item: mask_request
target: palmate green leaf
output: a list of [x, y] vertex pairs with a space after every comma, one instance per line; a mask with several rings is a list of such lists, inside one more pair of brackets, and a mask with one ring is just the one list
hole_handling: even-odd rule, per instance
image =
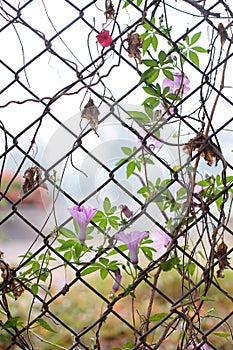
[[196, 33], [192, 36], [190, 43], [190, 46], [195, 44], [199, 39], [202, 33], [200, 32]]
[[194, 46], [193, 48], [192, 46], [192, 50], [203, 53], [206, 53], [208, 51], [202, 47], [198, 46]]
[[127, 165], [126, 174], [128, 179], [130, 176], [131, 176], [135, 169], [135, 163], [136, 162], [132, 161]]
[[102, 280], [106, 279], [106, 277], [107, 277], [109, 272], [107, 271], [109, 270], [103, 268], [101, 269], [100, 270], [100, 276]]
[[67, 238], [77, 238], [77, 236], [74, 232], [67, 228], [64, 227], [59, 230], [60, 234]]
[[7, 320], [2, 327], [2, 329], [7, 329], [11, 328], [20, 327], [23, 325], [23, 322], [19, 316], [15, 316], [17, 317], [12, 317]]
[[82, 278], [84, 276], [92, 273], [96, 271], [101, 269], [102, 267], [102, 265], [98, 263], [92, 263], [94, 264], [90, 264], [92, 265], [86, 268], [86, 269], [81, 272], [81, 273]]
[[105, 197], [103, 204], [103, 206], [105, 213], [108, 213], [111, 208], [111, 203], [108, 197]]
[[[132, 149], [128, 147], [121, 147], [121, 149], [123, 152], [124, 153], [128, 156], [130, 156], [132, 153]], [[144, 116], [144, 113], [143, 114]]]
[[142, 63], [149, 67], [158, 67], [158, 64], [155, 60], [151, 59], [144, 59], [146, 60], [142, 60]]
[[156, 90], [150, 87], [146, 86], [144, 86], [143, 89], [147, 94], [154, 96], [158, 96], [158, 94]]
[[176, 267], [177, 264], [179, 264], [179, 260], [180, 261], [178, 257], [174, 257], [170, 259], [161, 263], [160, 265], [163, 271], [170, 271], [172, 268]]
[[197, 54], [196, 53], [196, 52], [190, 50], [189, 53], [189, 57], [192, 62], [199, 68], [199, 59]]
[[158, 45], [158, 41], [157, 36], [153, 34], [152, 37], [151, 43], [153, 47], [154, 51], [157, 51]]
[[142, 51], [143, 55], [146, 53], [152, 41], [152, 36], [148, 36], [150, 37], [147, 37], [144, 41], [142, 45]]
[[131, 117], [137, 121], [142, 122], [140, 123], [146, 124], [150, 122], [150, 119], [145, 113], [137, 111], [127, 111], [127, 113], [129, 113]]
[[48, 331], [53, 333], [57, 333], [45, 320], [41, 318], [37, 318], [36, 321], [39, 325]]
[[151, 316], [150, 315], [149, 321], [152, 322], [157, 322], [162, 320], [162, 319], [168, 315], [167, 313], [157, 313], [155, 314]]

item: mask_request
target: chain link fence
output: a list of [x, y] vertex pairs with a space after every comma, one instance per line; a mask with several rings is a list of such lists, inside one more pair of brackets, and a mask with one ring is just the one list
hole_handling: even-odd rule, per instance
[[[1, 0], [0, 16], [1, 152], [1, 222], [0, 349], [205, 349], [232, 350], [232, 284], [231, 280], [232, 226], [231, 219], [233, 178], [232, 173], [232, 27], [233, 13], [229, 1], [163, 0], [94, 1], [72, 0], [32, 0], [19, 2]], [[140, 244], [139, 262], [132, 262], [132, 256], [114, 235], [124, 230], [156, 232], [157, 236], [144, 237]], [[67, 209], [75, 205], [96, 208], [97, 212], [88, 225], [86, 243], [80, 243], [80, 228]]]

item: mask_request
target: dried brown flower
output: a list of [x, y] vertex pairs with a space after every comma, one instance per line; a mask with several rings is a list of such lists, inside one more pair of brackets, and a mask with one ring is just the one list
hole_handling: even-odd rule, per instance
[[109, 19], [114, 19], [115, 13], [114, 6], [111, 0], [106, 0], [105, 3], [105, 10], [104, 14], [106, 17], [106, 22]]
[[[189, 141], [184, 147], [184, 151], [189, 154], [190, 158], [192, 156], [192, 152], [196, 150], [201, 152], [200, 156], [204, 158], [209, 166], [212, 166], [215, 159], [215, 164], [216, 166], [220, 158], [217, 154], [218, 153], [220, 152], [217, 147], [212, 141], [207, 139], [205, 135], [202, 133], [198, 133], [194, 138], [189, 140]], [[219, 152], [214, 152], [214, 150], [216, 150]]]
[[214, 252], [214, 258], [217, 259], [218, 259], [219, 270], [217, 272], [217, 277], [220, 278], [224, 278], [224, 270], [230, 267], [229, 257], [228, 259], [226, 255], [224, 258], [224, 256], [227, 252], [228, 248], [224, 241], [222, 243], [218, 245], [217, 249], [218, 250]]
[[[22, 184], [22, 189], [24, 194], [31, 190], [32, 189], [41, 182], [42, 178], [42, 173], [41, 169], [37, 166], [32, 166], [34, 167], [29, 167], [25, 172], [23, 176], [24, 180], [25, 178], [23, 185]], [[47, 190], [48, 190], [48, 188], [46, 184], [44, 183], [39, 186], [41, 187]]]
[[143, 41], [144, 40], [140, 38], [139, 34], [135, 33], [130, 33], [128, 36], [128, 49], [127, 49], [129, 57], [132, 58], [132, 57], [138, 59], [138, 60], [140, 64], [142, 63], [141, 58], [141, 51], [138, 49], [142, 48]]
[[90, 98], [87, 104], [85, 105], [81, 115], [82, 118], [85, 118], [89, 120], [90, 122], [90, 126], [94, 132], [95, 132], [98, 137], [99, 135], [97, 134], [98, 122], [98, 117], [100, 113], [98, 109], [94, 104], [93, 100]]

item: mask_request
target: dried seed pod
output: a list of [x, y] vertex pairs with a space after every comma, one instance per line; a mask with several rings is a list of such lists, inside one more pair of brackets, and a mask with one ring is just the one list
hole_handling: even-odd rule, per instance
[[87, 104], [85, 105], [81, 115], [82, 118], [85, 118], [90, 121], [90, 125], [91, 129], [95, 132], [98, 137], [99, 135], [97, 134], [98, 122], [98, 117], [100, 113], [98, 109], [95, 105], [92, 99], [90, 98]]
[[230, 264], [229, 259], [226, 255], [224, 258], [224, 256], [227, 252], [228, 248], [224, 241], [218, 245], [217, 250], [216, 252], [215, 250], [214, 257], [216, 259], [218, 259], [219, 270], [217, 272], [217, 277], [220, 278], [224, 278], [224, 270], [228, 268], [230, 268]]

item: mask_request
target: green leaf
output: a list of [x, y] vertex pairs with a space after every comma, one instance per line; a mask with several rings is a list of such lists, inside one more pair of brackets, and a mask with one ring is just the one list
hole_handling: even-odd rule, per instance
[[109, 259], [101, 257], [99, 260], [103, 265], [107, 266], [109, 263]]
[[103, 281], [107, 276], [108, 274], [109, 273], [107, 269], [102, 268], [101, 270], [100, 268], [100, 276]]
[[[148, 107], [152, 109], [153, 109], [159, 105], [160, 104], [160, 100], [158, 98], [154, 97], [149, 97], [144, 101], [143, 101], [142, 105], [146, 106], [144, 107]], [[150, 122], [150, 121], [151, 120], [147, 121]]]
[[142, 45], [142, 51], [143, 55], [145, 54], [152, 41], [152, 37], [150, 35], [149, 37], [145, 39]]
[[140, 6], [143, 0], [137, 0], [137, 6]]
[[199, 67], [199, 59], [197, 54], [193, 51], [189, 51], [189, 57], [192, 62], [198, 67]]
[[49, 332], [56, 333], [57, 333], [46, 321], [41, 318], [37, 318], [36, 321], [37, 323], [45, 329], [49, 331]]
[[67, 261], [70, 261], [72, 257], [72, 251], [68, 250], [70, 251], [65, 252], [64, 257]]
[[199, 33], [194, 34], [191, 39], [190, 46], [196, 43], [199, 39], [201, 35], [201, 32], [197, 32]]
[[126, 175], [127, 173], [127, 178], [129, 178], [131, 176], [135, 169], [135, 164], [132, 160], [127, 166]]
[[150, 315], [149, 321], [152, 322], [157, 322], [162, 320], [162, 319], [168, 315], [167, 313], [157, 313], [155, 314], [151, 316]]
[[130, 115], [133, 119], [138, 120], [138, 121], [146, 124], [146, 123], [150, 122], [150, 120], [146, 114], [142, 112], [136, 111], [127, 111], [128, 115], [129, 113]]
[[192, 262], [188, 265], [189, 269], [189, 272], [191, 276], [193, 276], [196, 268], [196, 264], [193, 262]]
[[103, 204], [104, 209], [105, 213], [108, 213], [111, 208], [111, 203], [108, 197], [105, 197]]
[[167, 57], [166, 53], [162, 50], [161, 50], [158, 55], [159, 61], [161, 66], [162, 66]]
[[81, 272], [81, 276], [84, 276], [92, 273], [102, 268], [102, 266], [101, 265], [97, 263], [93, 263], [92, 265], [88, 267], [84, 270]]
[[186, 35], [185, 40], [188, 46], [190, 45], [190, 41], [188, 35], [187, 37]]
[[173, 268], [178, 264], [179, 264], [179, 260], [180, 261], [178, 257], [174, 257], [166, 261], [161, 263], [160, 265], [163, 271], [169, 271]]
[[114, 249], [107, 254], [107, 256], [111, 256], [119, 253], [117, 252], [119, 251], [123, 252], [128, 249], [127, 245], [125, 244], [118, 246], [116, 251], [116, 249]]
[[215, 302], [215, 299], [210, 298], [205, 296], [201, 296], [200, 299], [201, 300], [206, 301]]
[[147, 83], [150, 84], [151, 84], [158, 78], [160, 71], [159, 69], [153, 69], [150, 75], [146, 80]]
[[64, 236], [67, 238], [77, 238], [77, 237], [74, 233], [74, 232], [69, 229], [68, 229], [64, 227], [60, 229], [59, 232]]
[[158, 95], [155, 89], [154, 89], [150, 87], [147, 86], [143, 87], [143, 90], [148, 94], [154, 96], [158, 96]]
[[14, 317], [12, 317], [7, 320], [2, 327], [3, 329], [7, 329], [12, 328], [19, 327], [23, 325], [23, 323], [20, 317], [18, 316]]
[[202, 53], [206, 53], [207, 51], [207, 50], [199, 46], [196, 46], [192, 47], [192, 50]]
[[166, 77], [172, 81], [174, 80], [174, 77], [171, 71], [166, 69], [163, 69], [163, 73]]
[[51, 298], [52, 296], [52, 295], [48, 288], [47, 287], [47, 286], [40, 284], [39, 287], [45, 291]]
[[134, 347], [134, 343], [130, 342], [127, 342], [123, 344], [124, 348], [124, 350], [132, 349]]
[[[129, 156], [133, 153], [132, 152], [131, 148], [127, 147], [121, 147], [121, 150], [128, 156]], [[130, 113], [129, 111], [128, 113]]]
[[156, 35], [153, 34], [152, 38], [151, 43], [153, 47], [154, 51], [157, 51], [158, 44], [158, 40]]
[[197, 181], [197, 185], [201, 186], [202, 187], [206, 187], [210, 185], [212, 183], [210, 181], [206, 179], [207, 180], [202, 180], [198, 182]]
[[231, 335], [232, 334], [228, 333], [223, 332], [225, 333], [221, 332], [222, 333], [218, 332], [216, 333], [212, 333], [215, 335], [223, 338], [227, 338], [231, 336]]
[[31, 291], [35, 297], [38, 293], [38, 288], [39, 290], [38, 284], [33, 284], [31, 287]]
[[158, 67], [158, 63], [154, 60], [150, 59], [146, 59], [142, 60], [142, 63], [149, 67]]

